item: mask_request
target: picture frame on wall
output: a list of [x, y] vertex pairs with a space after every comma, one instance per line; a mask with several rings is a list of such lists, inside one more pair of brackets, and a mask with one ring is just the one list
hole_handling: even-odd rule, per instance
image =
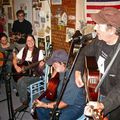
[[2, 6], [2, 0], [0, 0], [0, 6]]
[[49, 43], [50, 41], [50, 36], [46, 36], [46, 42]]
[[10, 0], [2, 0], [2, 4], [5, 5], [10, 5]]
[[43, 38], [38, 38], [38, 48], [42, 50], [45, 50], [45, 39]]
[[12, 31], [12, 23], [8, 23], [8, 31], [9, 37], [11, 35]]
[[12, 20], [12, 7], [8, 7], [8, 19]]
[[62, 0], [52, 0], [52, 4], [55, 5], [61, 5], [62, 4]]

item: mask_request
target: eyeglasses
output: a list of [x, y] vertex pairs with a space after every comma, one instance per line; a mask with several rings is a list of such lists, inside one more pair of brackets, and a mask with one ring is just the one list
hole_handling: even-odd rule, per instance
[[18, 17], [24, 17], [24, 15], [18, 15]]

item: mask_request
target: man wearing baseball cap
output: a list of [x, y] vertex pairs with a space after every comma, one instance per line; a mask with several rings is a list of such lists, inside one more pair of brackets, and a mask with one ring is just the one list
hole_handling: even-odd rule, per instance
[[[62, 97], [58, 106], [58, 108], [60, 111], [58, 116], [59, 116], [59, 120], [75, 120], [83, 114], [86, 101], [86, 98], [85, 91], [84, 87], [78, 88], [76, 84], [75, 83], [74, 76], [74, 72], [73, 72], [68, 82]], [[52, 55], [47, 61], [47, 64], [52, 66], [54, 68], [54, 72], [53, 73], [52, 78], [54, 78], [55, 73], [59, 73], [59, 84], [57, 90], [57, 96], [58, 98], [60, 94], [62, 89], [61, 89], [63, 85], [63, 82], [65, 86], [65, 80], [67, 79], [69, 72], [70, 71], [66, 68], [66, 64], [68, 60], [68, 55], [65, 50], [61, 49], [57, 49], [59, 50], [55, 50]], [[38, 120], [50, 120], [51, 116], [50, 117], [50, 112], [54, 107], [56, 104], [56, 100], [51, 101], [51, 100], [45, 98], [40, 101], [38, 99], [34, 101], [35, 105], [37, 102], [36, 108], [37, 106], [37, 112]], [[55, 118], [53, 119], [58, 120], [58, 117], [57, 119], [54, 115]], [[64, 79], [64, 76], [66, 76], [66, 79]], [[49, 82], [48, 85], [49, 87]]]
[[[96, 23], [94, 28], [97, 34], [97, 36], [95, 40], [94, 40], [89, 44], [83, 48], [79, 55], [77, 62], [75, 66], [75, 76], [76, 76], [75, 80], [78, 87], [80, 87], [84, 85], [84, 83], [82, 77], [82, 76], [84, 72], [84, 66], [85, 56], [94, 56], [96, 60], [98, 67], [99, 71], [101, 74], [101, 76], [104, 75], [106, 69], [116, 52], [119, 48], [120, 42], [120, 12], [118, 9], [110, 7], [103, 7], [98, 13], [92, 14], [91, 15], [92, 20]], [[88, 116], [92, 116], [93, 115], [93, 111], [92, 109], [96, 109], [101, 112], [102, 112], [104, 117], [106, 116], [110, 119], [108, 120], [120, 120], [120, 52], [118, 52], [117, 56], [116, 56], [114, 61], [108, 72], [105, 77], [100, 87], [100, 96], [102, 96], [102, 99], [98, 102], [89, 101], [86, 107], [85, 106], [84, 114]]]

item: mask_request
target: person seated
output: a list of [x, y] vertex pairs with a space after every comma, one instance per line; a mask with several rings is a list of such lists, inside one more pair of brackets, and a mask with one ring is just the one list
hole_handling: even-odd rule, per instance
[[12, 44], [11, 45], [9, 41], [8, 40], [8, 36], [4, 33], [0, 33], [0, 55], [1, 59], [0, 64], [1, 76], [1, 80], [3, 76], [4, 78], [2, 79], [6, 79], [12, 77], [7, 75], [11, 73], [12, 64], [11, 60], [12, 62], [12, 52], [15, 46]]
[[[62, 90], [64, 90], [61, 88], [65, 86], [66, 85], [67, 85], [58, 105], [58, 110], [56, 111], [60, 110], [59, 115], [58, 114], [59, 120], [75, 120], [80, 117], [83, 113], [85, 105], [86, 100], [86, 96], [84, 86], [80, 88], [79, 89], [75, 83], [74, 76], [74, 71], [73, 71], [67, 84], [65, 84], [68, 76], [69, 74], [69, 70], [66, 65], [67, 64], [68, 56], [68, 55], [65, 50], [61, 49], [58, 50], [54, 50], [52, 56], [45, 62], [49, 65], [53, 65], [52, 66], [54, 69], [54, 74], [51, 79], [52, 79], [56, 78], [56, 75], [58, 72], [59, 76], [57, 79], [59, 80], [59, 83], [57, 89], [53, 89], [53, 93], [56, 92], [57, 92], [57, 95], [55, 99], [51, 100], [52, 99], [48, 96], [49, 92], [51, 93], [49, 90], [51, 88], [47, 88], [48, 92], [48, 94], [43, 98], [41, 100], [39, 99], [34, 100], [33, 105], [34, 106], [35, 104], [35, 111], [37, 111], [37, 114], [38, 120], [49, 120], [51, 116], [50, 117], [50, 113], [54, 108], [57, 103], [57, 99], [58, 99], [60, 95]], [[49, 80], [48, 82], [48, 87], [52, 85], [49, 85]], [[63, 78], [66, 77], [66, 79]], [[55, 118], [56, 120], [57, 118], [57, 117]], [[53, 114], [52, 112], [51, 115]]]
[[25, 46], [26, 41], [25, 37], [29, 34], [32, 34], [33, 29], [32, 31], [32, 25], [29, 21], [25, 19], [25, 14], [24, 10], [19, 10], [16, 12], [17, 20], [14, 21], [13, 24], [11, 38], [11, 42], [12, 42], [17, 46], [15, 47], [19, 50], [18, 51], [23, 47]]
[[[17, 85], [17, 90], [19, 95], [20, 101], [22, 104], [23, 105], [19, 107], [19, 108], [23, 109], [21, 108], [27, 107], [29, 102], [28, 98], [27, 87], [31, 84], [38, 81], [40, 79], [40, 75], [43, 75], [43, 71], [45, 63], [44, 60], [44, 56], [42, 50], [38, 49], [35, 45], [35, 39], [33, 35], [27, 35], [26, 40], [26, 46], [21, 49], [17, 54], [17, 56], [15, 52], [13, 54], [13, 72], [17, 74], [14, 77], [14, 79]], [[24, 68], [29, 67], [26, 69]], [[18, 77], [17, 75], [18, 73]]]

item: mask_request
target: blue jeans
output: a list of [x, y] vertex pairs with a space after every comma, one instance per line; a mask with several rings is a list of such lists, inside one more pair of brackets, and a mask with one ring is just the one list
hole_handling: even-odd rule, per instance
[[[69, 105], [69, 106], [65, 108], [60, 110], [59, 119], [60, 120], [75, 120], [80, 117], [83, 113], [84, 109], [84, 105], [82, 106], [77, 106]], [[37, 110], [38, 120], [49, 120], [51, 116], [50, 114], [51, 110], [52, 109], [41, 108], [37, 108]], [[48, 100], [44, 99], [41, 101], [47, 102], [45, 103], [50, 102]]]

